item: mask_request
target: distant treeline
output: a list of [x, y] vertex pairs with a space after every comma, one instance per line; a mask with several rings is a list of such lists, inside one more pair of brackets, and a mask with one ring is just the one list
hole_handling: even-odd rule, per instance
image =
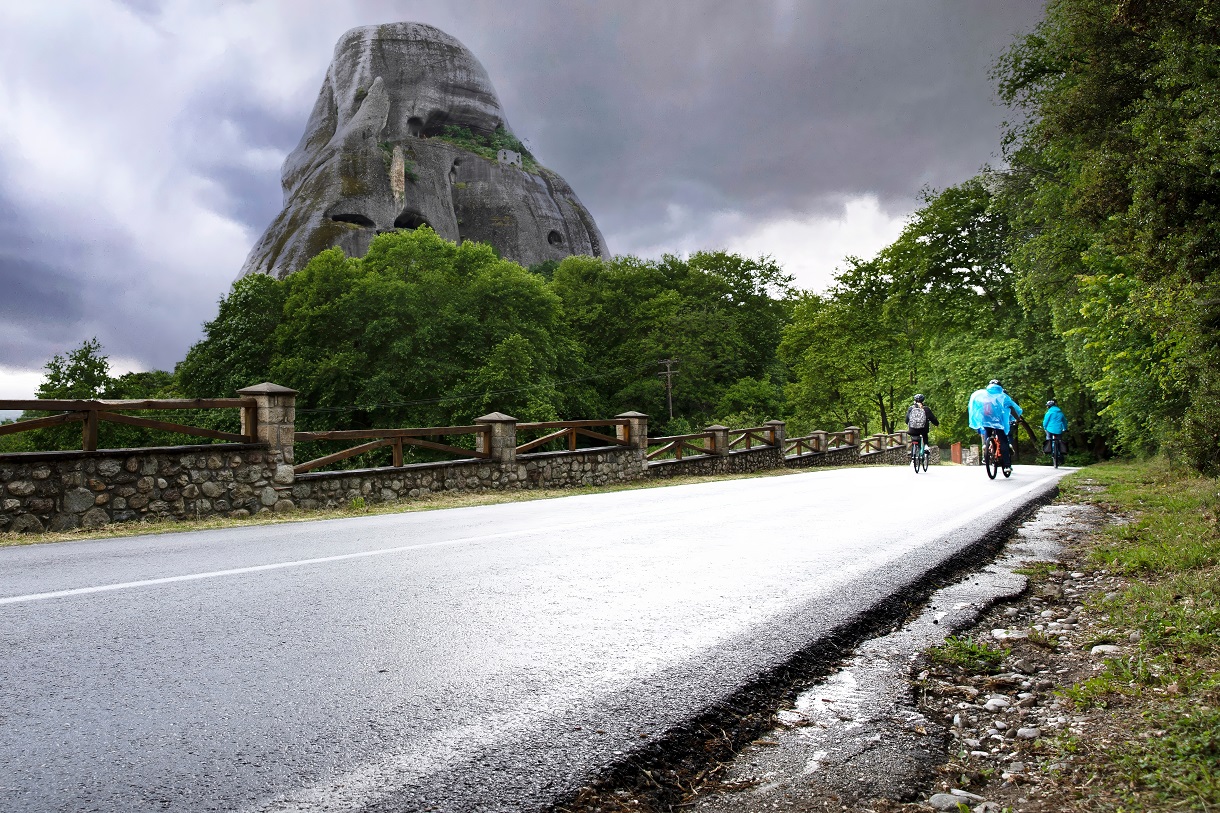
[[[1216, 271], [1220, 254], [1220, 123], [1214, 102], [1220, 78], [1220, 31], [1206, 2], [1051, 1], [1043, 24], [1012, 47], [993, 71], [1001, 95], [1017, 116], [1002, 140], [1007, 169], [982, 173], [946, 190], [930, 191], [899, 238], [872, 260], [848, 259], [829, 292], [799, 292], [776, 262], [718, 251], [658, 259], [573, 257], [526, 270], [477, 242], [454, 245], [425, 228], [380, 235], [364, 258], [348, 258], [333, 248], [284, 281], [256, 275], [237, 281], [198, 342], [173, 372], [98, 377], [99, 348], [93, 342], [52, 360], [40, 397], [217, 397], [266, 379], [299, 390], [298, 427], [317, 428], [462, 424], [493, 409], [527, 420], [604, 417], [628, 410], [648, 412], [659, 432], [680, 433], [715, 422], [738, 427], [783, 417], [795, 432], [854, 424], [869, 432], [900, 430], [912, 395], [922, 391], [942, 422], [934, 441], [974, 440], [964, 414], [969, 392], [998, 377], [1037, 426], [1047, 399], [1056, 398], [1071, 421], [1070, 443], [1082, 458], [1165, 449], [1210, 472], [1220, 459], [1220, 306]], [[677, 359], [671, 421], [659, 360]], [[54, 440], [50, 431], [1, 439], [10, 448]]]

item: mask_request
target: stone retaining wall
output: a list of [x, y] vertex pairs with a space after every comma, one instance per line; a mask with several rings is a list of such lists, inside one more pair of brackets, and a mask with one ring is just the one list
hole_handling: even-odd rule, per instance
[[186, 446], [154, 449], [29, 453], [0, 455], [0, 532], [64, 531], [80, 527], [95, 528], [109, 523], [146, 519], [180, 519], [218, 516], [239, 517], [294, 507], [289, 499], [293, 470], [283, 462], [281, 455], [260, 444]]
[[[859, 455], [857, 463], [867, 465], [910, 465], [909, 450], [904, 446], [883, 451]], [[940, 448], [936, 446], [929, 446], [929, 465], [939, 464], [941, 460]]]
[[784, 467], [791, 468], [830, 467], [856, 465], [862, 461], [857, 447], [842, 447], [821, 453], [797, 455], [789, 455], [784, 458]]
[[404, 467], [298, 474], [291, 490], [293, 499], [300, 508], [331, 508], [347, 506], [358, 497], [369, 503], [410, 499], [441, 492], [598, 486], [639, 479], [643, 474], [645, 464], [643, 451], [637, 447], [607, 447], [573, 452], [552, 452], [517, 456], [514, 464], [490, 460], [472, 460], [408, 465]]
[[651, 461], [646, 472], [649, 477], [668, 477], [684, 475], [714, 475], [747, 473], [784, 467], [784, 457], [777, 447], [760, 447], [748, 450], [733, 451], [723, 455], [699, 455], [676, 460]]

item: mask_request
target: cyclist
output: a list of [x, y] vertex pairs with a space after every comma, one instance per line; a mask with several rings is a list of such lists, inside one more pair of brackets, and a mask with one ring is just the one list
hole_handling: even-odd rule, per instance
[[915, 394], [912, 405], [907, 409], [906, 422], [908, 426], [908, 431], [912, 438], [909, 457], [913, 458], [920, 447], [917, 442], [922, 438], [923, 446], [927, 446], [929, 442], [929, 425], [939, 426], [939, 422], [930, 408], [925, 405], [923, 394]]
[[1067, 421], [1063, 412], [1057, 405], [1056, 400], [1052, 399], [1046, 402], [1047, 409], [1042, 422], [1043, 428], [1047, 435], [1047, 440], [1055, 439], [1059, 444], [1059, 448], [1063, 449], [1061, 435], [1066, 431]]
[[1013, 414], [1020, 416], [1024, 410], [1005, 392], [998, 379], [992, 379], [984, 389], [976, 390], [971, 396], [968, 407], [969, 425], [981, 434], [985, 447], [988, 434], [999, 433], [1001, 452], [1000, 466], [1007, 477], [1011, 474], [1011, 451], [1009, 433]]

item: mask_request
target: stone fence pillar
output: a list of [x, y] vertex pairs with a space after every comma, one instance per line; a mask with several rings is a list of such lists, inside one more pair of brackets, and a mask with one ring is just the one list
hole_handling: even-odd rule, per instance
[[828, 447], [828, 432], [824, 430], [815, 430], [811, 435], [811, 445], [819, 452], [826, 452]]
[[772, 445], [783, 451], [786, 440], [786, 422], [779, 420], [772, 420], [767, 422], [763, 425], [769, 427], [771, 431]]
[[489, 453], [489, 460], [504, 465], [514, 465], [516, 461], [516, 428], [517, 418], [498, 412], [494, 412], [475, 419], [474, 423], [489, 426], [489, 432], [480, 433], [477, 439], [477, 451]]
[[254, 434], [259, 443], [266, 444], [272, 452], [279, 452], [282, 463], [290, 466], [294, 462], [295, 410], [295, 397], [298, 391], [273, 383], [266, 382], [238, 390], [238, 396], [252, 398], [256, 401], [254, 433], [247, 425], [248, 415], [247, 410], [242, 410], [242, 434]]
[[616, 426], [616, 435], [619, 440], [627, 440], [631, 446], [646, 453], [648, 446], [648, 416], [640, 412], [630, 411], [615, 416], [617, 419], [628, 419], [628, 426]]
[[711, 454], [720, 455], [725, 455], [729, 454], [729, 428], [719, 424], [709, 426], [704, 430], [712, 433], [712, 445], [710, 451]]
[[855, 426], [850, 426], [845, 428], [844, 432], [847, 445], [852, 446], [858, 446], [860, 441], [860, 428]]

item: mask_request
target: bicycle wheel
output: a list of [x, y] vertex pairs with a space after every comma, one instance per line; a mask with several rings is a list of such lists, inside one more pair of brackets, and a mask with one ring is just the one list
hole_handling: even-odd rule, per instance
[[1057, 439], [1052, 441], [1052, 456], [1053, 468], [1059, 468], [1063, 461], [1063, 456], [1059, 442]]
[[926, 472], [928, 468], [929, 464], [930, 454], [925, 447], [921, 456], [921, 466], [923, 471]]
[[999, 456], [998, 439], [993, 434], [987, 441], [985, 445], [984, 462], [987, 474], [990, 479], [995, 479], [999, 469]]
[[919, 444], [915, 444], [912, 449], [911, 454], [911, 459], [915, 473], [919, 473], [920, 469], [920, 458], [919, 449], [921, 448]]

